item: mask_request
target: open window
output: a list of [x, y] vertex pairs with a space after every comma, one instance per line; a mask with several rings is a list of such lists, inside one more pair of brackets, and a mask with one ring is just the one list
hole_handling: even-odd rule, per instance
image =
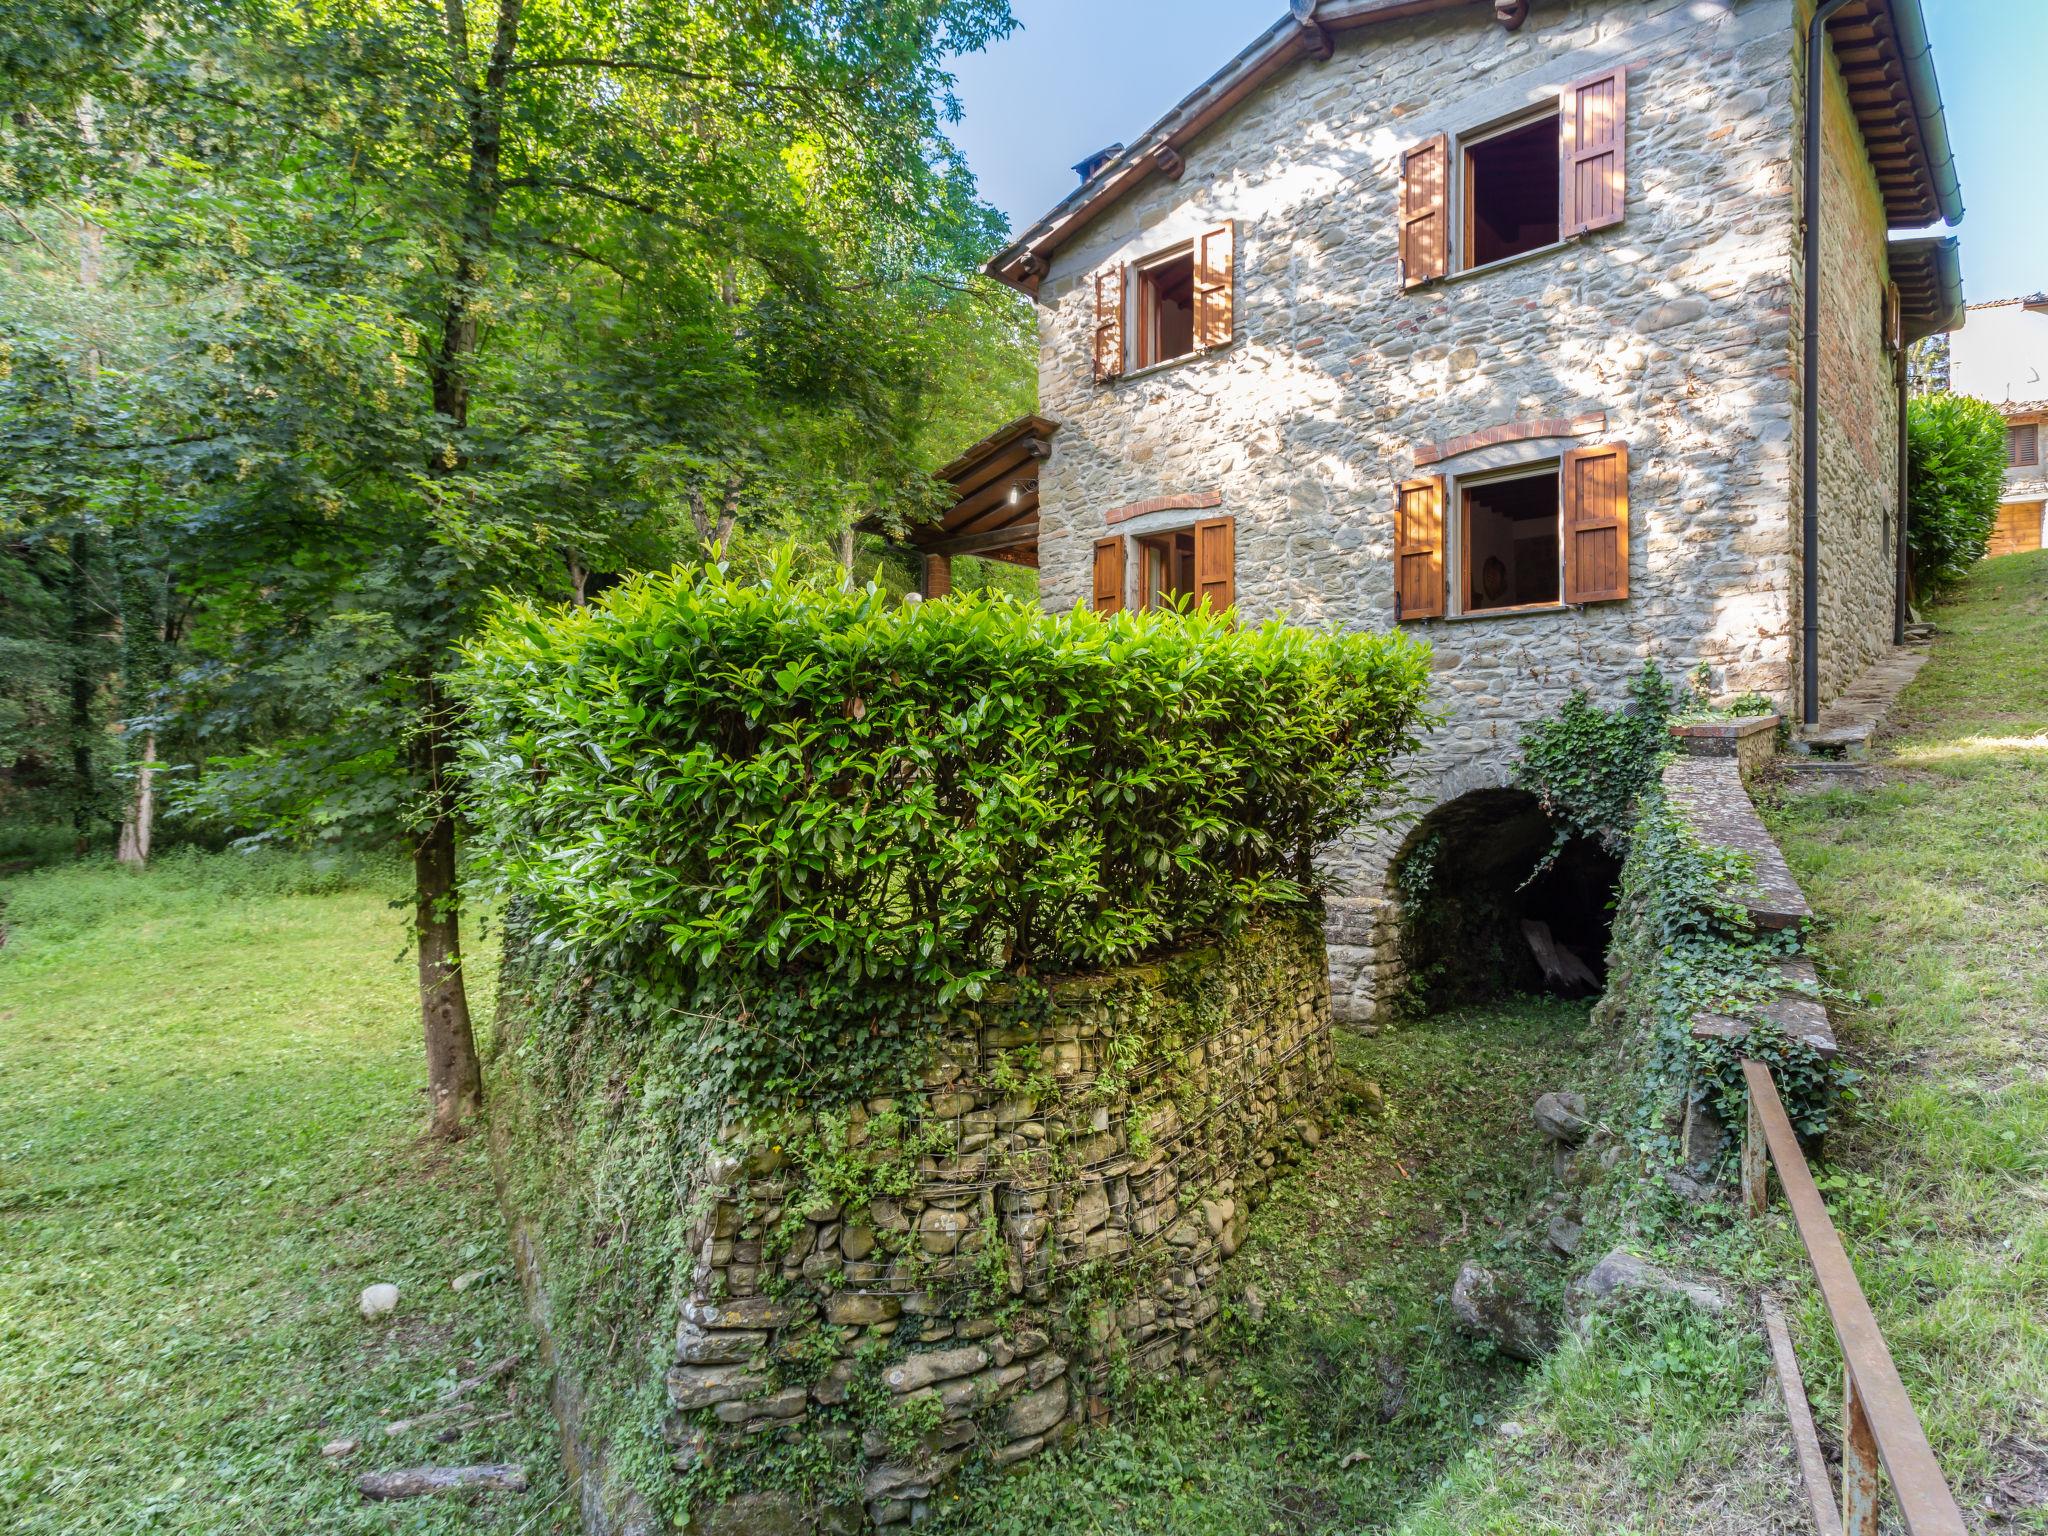
[[1464, 190], [1464, 231], [1463, 266], [1468, 269], [1507, 259], [1559, 241], [1561, 226], [1561, 182], [1559, 172], [1560, 117], [1554, 110], [1539, 118], [1461, 142], [1461, 173]]
[[1514, 258], [1622, 221], [1625, 206], [1626, 73], [1620, 67], [1563, 88], [1552, 104], [1509, 121], [1476, 126], [1454, 135], [1440, 133], [1402, 153], [1397, 211], [1402, 282], [1407, 288]]
[[1099, 272], [1095, 278], [1094, 378], [1104, 384], [1124, 374], [1127, 368], [1142, 369], [1191, 357], [1229, 344], [1233, 337], [1234, 223], [1226, 222], [1203, 232], [1190, 242], [1155, 253], [1134, 264], [1119, 264]]
[[1137, 270], [1137, 366], [1146, 367], [1187, 355], [1195, 350], [1194, 311], [1194, 250], [1190, 245], [1141, 265]]
[[1095, 541], [1091, 606], [1098, 612], [1113, 613], [1128, 605], [1140, 611], [1175, 606], [1225, 612], [1235, 605], [1234, 520], [1227, 517], [1202, 520], [1189, 527], [1125, 537], [1113, 536]]
[[1530, 471], [1460, 482], [1460, 612], [1475, 613], [1557, 605], [1562, 598], [1560, 475], [1557, 464], [1551, 464]]
[[1192, 602], [1195, 591], [1195, 555], [1193, 530], [1188, 529], [1139, 537], [1133, 540], [1138, 560], [1138, 607], [1142, 609]]
[[1562, 457], [1464, 477], [1425, 476], [1400, 484], [1394, 510], [1394, 602], [1397, 621], [1510, 614], [1620, 600], [1628, 598], [1628, 463], [1626, 445], [1611, 443], [1570, 448]]

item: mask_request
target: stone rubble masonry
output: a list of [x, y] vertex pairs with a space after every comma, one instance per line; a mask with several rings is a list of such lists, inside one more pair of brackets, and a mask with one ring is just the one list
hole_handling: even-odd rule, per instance
[[[1219, 495], [1215, 510], [1126, 515], [1113, 531], [1137, 536], [1220, 515], [1235, 519], [1238, 599], [1245, 618], [1379, 631], [1393, 625], [1392, 518], [1396, 485], [1418, 471], [1453, 475], [1543, 459], [1593, 441], [1629, 446], [1631, 596], [1588, 608], [1410, 625], [1436, 652], [1434, 702], [1446, 717], [1411, 766], [1409, 821], [1327, 851], [1333, 1005], [1339, 1020], [1369, 1019], [1398, 976], [1386, 871], [1414, 821], [1445, 800], [1507, 782], [1523, 725], [1554, 712], [1575, 687], [1612, 706], [1647, 659], [1677, 678], [1704, 664], [1718, 698], [1754, 690], [1797, 708], [1801, 541], [1797, 476], [1798, 136], [1795, 8], [1785, 0], [1560, 0], [1508, 34], [1473, 9], [1377, 26], [1276, 78], [1186, 148], [1178, 182], [1155, 178], [1107, 210], [1054, 257], [1039, 296], [1040, 409], [1063, 424], [1041, 476], [1041, 601], [1058, 612], [1088, 601], [1093, 542], [1111, 532], [1107, 511], [1192, 492]], [[1398, 157], [1406, 145], [1490, 124], [1616, 63], [1628, 65], [1628, 190], [1624, 223], [1481, 272], [1403, 291], [1396, 261]], [[1889, 637], [1893, 402], [1880, 328], [1884, 227], [1875, 187], [1835, 75], [1826, 111], [1821, 583], [1824, 690], [1842, 688]], [[1236, 227], [1235, 336], [1228, 347], [1098, 386], [1091, 373], [1095, 273], [1173, 246], [1228, 218]], [[1515, 423], [1544, 425], [1551, 436], [1466, 443]], [[1593, 414], [1606, 419], [1593, 437], [1576, 431]]]
[[[1113, 1361], [1142, 1377], [1196, 1366], [1220, 1303], [1220, 1267], [1242, 1241], [1254, 1202], [1276, 1168], [1314, 1146], [1334, 1064], [1326, 959], [1317, 921], [1279, 916], [1225, 944], [1096, 975], [1050, 979], [1042, 1023], [986, 1004], [943, 1038], [925, 1081], [924, 1122], [948, 1122], [950, 1151], [924, 1158], [913, 1189], [857, 1208], [815, 1205], [800, 1164], [738, 1127], [691, 1196], [690, 1252], [668, 1389], [671, 1445], [684, 1466], [765, 1435], [856, 1447], [865, 1518], [884, 1529], [921, 1519], [933, 1490], [972, 1453], [1003, 1467], [1059, 1443], [1108, 1411], [1105, 1395]], [[921, 1434], [909, 1455], [875, 1421], [856, 1416], [863, 1370], [874, 1376], [865, 1391], [915, 1410]], [[831, 1324], [837, 1359], [798, 1385], [773, 1366], [783, 1341], [815, 1341], [817, 1323]], [[854, 1127], [910, 1103], [881, 1097], [852, 1110]], [[1025, 1071], [1021, 1091], [1018, 1064], [1036, 1057], [1058, 1081], [1052, 1093]], [[861, 1360], [878, 1343], [889, 1352], [879, 1370]], [[754, 1491], [748, 1517], [773, 1512]]]

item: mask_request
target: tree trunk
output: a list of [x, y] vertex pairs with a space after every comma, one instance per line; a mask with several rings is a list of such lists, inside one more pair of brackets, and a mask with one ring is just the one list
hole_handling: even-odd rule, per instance
[[96, 675], [96, 618], [91, 577], [92, 541], [82, 526], [72, 535], [67, 590], [67, 658], [68, 728], [71, 775], [72, 821], [77, 855], [89, 852], [100, 808], [94, 761], [93, 702], [101, 679]]
[[153, 827], [154, 803], [153, 780], [156, 763], [157, 736], [153, 728], [145, 732], [141, 757], [137, 769], [134, 793], [122, 822], [117, 849], [117, 862], [140, 868], [148, 863]]
[[429, 677], [424, 687], [425, 703], [414, 747], [415, 766], [425, 784], [424, 821], [416, 830], [413, 851], [418, 974], [431, 1106], [430, 1134], [444, 1138], [459, 1136], [482, 1104], [482, 1082], [461, 966], [455, 826], [449, 780], [451, 719], [437, 684]]
[[855, 586], [854, 565], [856, 554], [856, 537], [854, 527], [850, 524], [839, 533], [838, 550], [838, 562], [842, 568], [840, 588], [844, 591], [851, 591]]

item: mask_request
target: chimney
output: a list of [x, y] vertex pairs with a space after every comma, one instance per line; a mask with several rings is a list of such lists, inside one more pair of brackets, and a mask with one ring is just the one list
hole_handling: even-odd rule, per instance
[[1115, 143], [1085, 157], [1073, 166], [1082, 184], [1086, 184], [1104, 165], [1121, 153], [1124, 148], [1123, 143]]

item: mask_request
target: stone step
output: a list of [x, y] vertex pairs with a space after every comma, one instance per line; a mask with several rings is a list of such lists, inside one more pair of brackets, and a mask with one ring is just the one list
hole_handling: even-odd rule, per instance
[[1855, 759], [1866, 755], [1870, 739], [1888, 717], [1901, 691], [1925, 664], [1931, 652], [1924, 647], [1896, 647], [1875, 662], [1823, 712], [1816, 724], [1801, 727], [1795, 737], [1799, 750], [1820, 756]]

